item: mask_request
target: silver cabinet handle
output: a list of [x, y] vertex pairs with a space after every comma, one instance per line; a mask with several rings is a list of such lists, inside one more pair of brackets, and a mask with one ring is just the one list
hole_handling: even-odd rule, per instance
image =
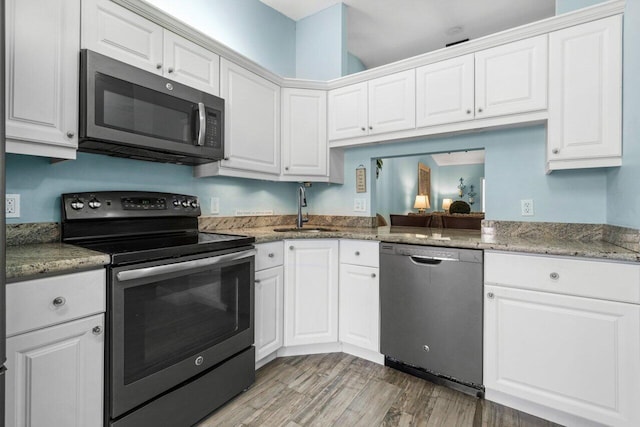
[[255, 279], [254, 282], [256, 284], [260, 284], [261, 282], [261, 280], [259, 279]]
[[223, 160], [228, 161], [231, 159], [228, 157], [224, 157]]
[[360, 252], [359, 251], [355, 251], [355, 256], [359, 256], [360, 254]]
[[269, 253], [268, 256], [270, 258], [274, 258], [275, 254], [273, 253]]
[[285, 166], [285, 170], [288, 171], [289, 169], [288, 165], [286, 168]]
[[156, 66], [157, 69], [161, 69], [162, 67], [162, 63], [157, 63]]
[[553, 280], [555, 280], [559, 279], [559, 274], [557, 272], [553, 272], [550, 274], [550, 278]]
[[494, 294], [493, 292], [489, 292], [488, 294], [487, 292], [487, 296], [489, 299], [493, 299], [494, 298]]
[[554, 154], [558, 154], [559, 153], [559, 149], [555, 148], [552, 150], [553, 155]]
[[362, 127], [361, 130], [364, 131], [367, 129], [364, 127]]
[[65, 305], [66, 304], [66, 300], [64, 297], [60, 296], [53, 299], [52, 303], [54, 306], [55, 307], [60, 307]]
[[376, 278], [376, 274], [374, 273], [372, 273], [371, 276], [371, 278]]
[[466, 112], [467, 114], [471, 114], [471, 109], [467, 109]]
[[95, 335], [100, 335], [102, 332], [102, 328], [101, 326], [97, 326], [92, 329], [92, 333]]
[[425, 352], [429, 352], [430, 351], [430, 347], [427, 345], [423, 345], [423, 349]]
[[479, 111], [480, 113], [484, 111], [483, 110], [480, 106], [478, 109], [478, 113]]
[[369, 126], [369, 130], [372, 130], [374, 128], [371, 126]]
[[292, 244], [290, 247], [289, 245], [289, 250], [294, 250], [294, 246]]
[[174, 69], [171, 67], [168, 68], [168, 73], [173, 73]]
[[75, 135], [76, 134], [72, 131], [68, 131], [66, 134], [67, 137], [69, 138], [73, 138]]
[[130, 270], [120, 271], [116, 274], [117, 279], [121, 282], [138, 279], [142, 279], [165, 274], [181, 272], [222, 263], [244, 259], [255, 255], [255, 249], [222, 255], [221, 256], [205, 258], [150, 267]]
[[197, 146], [203, 146], [205, 138], [206, 130], [206, 113], [204, 103], [200, 102], [198, 104], [199, 126], [200, 124], [198, 135]]

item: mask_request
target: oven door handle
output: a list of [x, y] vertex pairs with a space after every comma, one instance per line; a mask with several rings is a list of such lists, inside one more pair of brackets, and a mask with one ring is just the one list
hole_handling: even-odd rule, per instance
[[121, 282], [151, 277], [171, 273], [179, 272], [209, 266], [226, 262], [234, 261], [253, 256], [256, 254], [256, 249], [249, 250], [212, 257], [170, 264], [124, 271], [117, 272], [116, 278]]

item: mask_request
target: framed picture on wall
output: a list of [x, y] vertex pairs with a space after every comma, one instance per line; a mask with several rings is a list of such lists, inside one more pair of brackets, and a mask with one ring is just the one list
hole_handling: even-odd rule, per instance
[[430, 168], [423, 164], [419, 162], [418, 165], [418, 195], [427, 195], [431, 200], [430, 189]]

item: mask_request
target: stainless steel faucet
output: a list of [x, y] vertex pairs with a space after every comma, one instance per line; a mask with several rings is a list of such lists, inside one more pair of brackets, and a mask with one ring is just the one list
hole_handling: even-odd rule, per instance
[[296, 228], [302, 228], [304, 223], [308, 222], [310, 220], [307, 218], [303, 218], [302, 213], [302, 208], [307, 207], [306, 194], [304, 184], [302, 184], [298, 189], [298, 208], [296, 224]]

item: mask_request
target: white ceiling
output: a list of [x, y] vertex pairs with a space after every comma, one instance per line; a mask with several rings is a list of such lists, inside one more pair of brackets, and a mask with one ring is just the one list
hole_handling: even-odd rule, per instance
[[438, 166], [470, 165], [471, 164], [483, 164], [485, 160], [485, 150], [473, 150], [471, 151], [466, 151], [432, 154], [431, 156]]
[[[347, 30], [348, 50], [362, 61], [367, 69], [445, 47], [445, 44], [467, 38], [473, 39], [514, 27], [546, 18], [555, 15], [555, 0], [343, 0], [348, 7], [348, 26]], [[259, 0], [296, 21], [340, 2], [336, 0]]]

